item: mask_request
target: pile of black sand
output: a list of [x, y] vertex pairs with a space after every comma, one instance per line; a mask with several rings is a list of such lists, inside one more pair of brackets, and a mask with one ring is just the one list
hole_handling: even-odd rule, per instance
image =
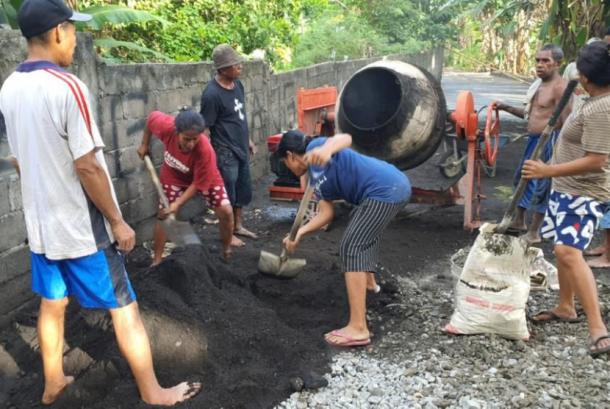
[[[347, 317], [347, 305], [342, 275], [338, 271], [335, 252], [318, 252], [318, 257], [308, 257], [308, 267], [296, 279], [284, 280], [259, 275], [254, 268], [257, 250], [253, 248], [247, 261], [235, 259], [229, 266], [200, 246], [177, 250], [156, 268], [149, 271], [132, 262], [129, 268], [147, 329], [152, 342], [157, 372], [162, 385], [171, 385], [185, 379], [202, 381], [205, 387], [200, 395], [179, 407], [200, 408], [270, 408], [292, 393], [290, 378], [301, 377], [314, 385], [328, 369], [332, 351], [323, 341], [322, 333], [345, 324]], [[117, 348], [111, 322], [104, 312], [82, 310], [73, 302], [66, 321], [66, 371], [77, 376], [77, 381], [53, 407], [64, 408], [142, 408], [148, 407], [139, 400], [136, 387], [128, 367]], [[7, 379], [0, 391], [0, 398], [4, 396], [8, 409], [37, 407], [42, 391], [41, 369], [35, 335], [36, 313], [32, 311], [19, 314], [13, 327], [0, 333], [0, 342], [21, 368], [20, 376]], [[382, 281], [384, 292], [369, 298], [370, 314], [388, 314], [387, 305], [397, 301], [396, 282], [389, 276]], [[379, 338], [381, 331], [373, 326], [373, 330]]]

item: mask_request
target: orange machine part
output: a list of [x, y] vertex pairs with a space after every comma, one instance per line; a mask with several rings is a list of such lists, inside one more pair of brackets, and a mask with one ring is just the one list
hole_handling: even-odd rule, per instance
[[[321, 135], [330, 136], [334, 135], [335, 106], [337, 99], [337, 88], [332, 86], [319, 87], [321, 88], [308, 89], [302, 88], [297, 91], [297, 113], [298, 129], [307, 135]], [[301, 182], [301, 187], [293, 187], [271, 186], [268, 188], [271, 197], [275, 200], [300, 201], [305, 188], [303, 179]]]
[[[486, 119], [486, 123], [484, 131], [484, 138], [485, 150], [482, 155], [488, 165], [493, 166], [496, 162], [500, 139], [500, 123], [499, 112], [496, 108], [497, 104], [495, 100], [488, 105]], [[492, 146], [492, 137], [494, 141]]]
[[468, 91], [461, 91], [457, 97], [455, 109], [450, 118], [454, 121], [456, 128], [456, 134], [461, 138], [471, 141], [475, 141], [477, 138], [478, 116], [474, 104], [474, 98], [472, 92]]
[[[335, 106], [337, 98], [337, 87], [326, 86], [312, 89], [306, 89], [302, 88], [297, 91], [297, 114], [298, 128], [307, 135], [318, 135], [322, 134], [323, 126], [329, 122], [332, 124], [334, 120]], [[333, 132], [326, 136], [332, 136]]]

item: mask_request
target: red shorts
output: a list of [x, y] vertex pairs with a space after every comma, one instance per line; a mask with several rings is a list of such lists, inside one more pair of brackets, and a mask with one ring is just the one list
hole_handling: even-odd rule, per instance
[[[214, 186], [206, 191], [202, 191], [200, 192], [206, 200], [208, 207], [214, 208], [218, 208], [224, 205], [230, 205], [230, 201], [224, 186]], [[172, 203], [185, 192], [187, 188], [164, 183], [162, 186], [169, 203]], [[159, 206], [160, 210], [163, 206], [160, 202]]]

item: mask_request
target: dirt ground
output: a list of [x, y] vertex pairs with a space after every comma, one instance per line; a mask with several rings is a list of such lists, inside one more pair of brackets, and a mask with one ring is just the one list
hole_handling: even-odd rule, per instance
[[[146, 250], [139, 246], [129, 257], [129, 270], [153, 345], [157, 371], [162, 384], [169, 385], [184, 379], [201, 380], [204, 384], [203, 392], [181, 408], [270, 408], [291, 394], [289, 378], [300, 375], [312, 387], [326, 371], [333, 352], [323, 341], [323, 333], [344, 324], [348, 315], [343, 279], [338, 270], [338, 244], [349, 217], [349, 209], [342, 206], [330, 229], [304, 240], [297, 256], [307, 258], [308, 266], [294, 280], [278, 280], [260, 275], [256, 270], [260, 249], [279, 253], [281, 238], [288, 232], [295, 205], [269, 203], [265, 189], [271, 178], [259, 182], [255, 204], [248, 210], [246, 225], [262, 235], [258, 241], [248, 240], [245, 248], [236, 250], [232, 262], [226, 265], [220, 261], [217, 226], [205, 223], [202, 216], [194, 221], [205, 243], [204, 249], [192, 248], [176, 251], [153, 271], [146, 268], [150, 260]], [[457, 250], [473, 242], [475, 234], [462, 230], [462, 206], [433, 209], [410, 204], [387, 229], [382, 246], [381, 294], [369, 296], [369, 317], [374, 342], [385, 335], [384, 322], [406, 320], [392, 304], [409, 302], [402, 298], [398, 281], [400, 277], [419, 280], [427, 278], [432, 285], [451, 286], [450, 272], [446, 271], [446, 260]], [[65, 364], [68, 371], [76, 376], [76, 382], [53, 407], [59, 408], [143, 408], [132, 377], [116, 346], [111, 323], [104, 312], [82, 310], [73, 302], [67, 319]], [[0, 408], [37, 408], [42, 389], [41, 368], [35, 330], [36, 309], [20, 311], [10, 325], [0, 330], [0, 368], [18, 367], [18, 377], [5, 377], [0, 384]], [[483, 220], [499, 220], [504, 210], [513, 173], [524, 144], [523, 140], [501, 149], [495, 178], [482, 177], [486, 199], [482, 212]], [[515, 135], [523, 131], [522, 125], [514, 123], [504, 130]]]

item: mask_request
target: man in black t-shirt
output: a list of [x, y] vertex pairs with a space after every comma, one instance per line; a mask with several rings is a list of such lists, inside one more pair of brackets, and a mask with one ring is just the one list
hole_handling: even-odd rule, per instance
[[[201, 113], [208, 127], [207, 133], [216, 152], [218, 167], [223, 177], [226, 189], [233, 207], [235, 224], [234, 234], [256, 239], [257, 235], [244, 227], [242, 221], [242, 207], [248, 205], [252, 198], [252, 191], [249, 164], [249, 156], [255, 154], [257, 147], [250, 141], [245, 108], [245, 96], [243, 84], [238, 79], [241, 73], [243, 60], [229, 45], [221, 44], [214, 49], [213, 58], [216, 74], [203, 91], [201, 99]], [[244, 246], [242, 241], [234, 237], [231, 245], [238, 246]]]

